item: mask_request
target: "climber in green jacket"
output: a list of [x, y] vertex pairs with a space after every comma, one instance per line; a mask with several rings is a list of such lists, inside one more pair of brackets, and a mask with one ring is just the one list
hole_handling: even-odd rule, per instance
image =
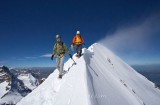
[[57, 68], [59, 71], [59, 78], [62, 78], [63, 69], [64, 63], [64, 59], [66, 55], [66, 51], [69, 55], [71, 59], [72, 57], [72, 55], [71, 55], [69, 50], [65, 43], [63, 43], [63, 42], [60, 35], [56, 35], [57, 44], [56, 42], [53, 49], [52, 57], [51, 55], [51, 59], [52, 61], [55, 56], [56, 58], [56, 62]]

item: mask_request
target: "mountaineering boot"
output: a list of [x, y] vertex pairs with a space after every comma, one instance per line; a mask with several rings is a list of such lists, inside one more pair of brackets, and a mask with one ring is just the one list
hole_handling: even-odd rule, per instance
[[76, 57], [79, 57], [78, 53], [77, 55], [76, 53]]
[[58, 78], [62, 79], [62, 74], [61, 76], [60, 74]]
[[76, 55], [77, 58], [80, 58], [82, 55], [79, 51]]
[[79, 57], [83, 56], [81, 55], [83, 54], [79, 53]]

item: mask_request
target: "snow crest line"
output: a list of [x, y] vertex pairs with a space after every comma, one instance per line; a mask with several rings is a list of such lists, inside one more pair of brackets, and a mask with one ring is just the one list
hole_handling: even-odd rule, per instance
[[154, 87], [154, 84], [148, 80], [143, 76], [137, 72], [118, 57], [108, 49], [102, 45], [96, 43], [89, 47], [88, 49], [84, 48], [82, 52], [84, 55], [79, 58], [73, 56], [73, 59], [76, 61], [77, 65], [71, 65], [74, 63], [71, 58], [66, 62], [64, 66], [64, 70], [70, 70], [63, 76], [62, 80], [58, 80], [58, 70], [56, 70], [37, 88], [31, 93], [21, 100], [17, 105], [159, 105], [160, 101], [160, 90]]

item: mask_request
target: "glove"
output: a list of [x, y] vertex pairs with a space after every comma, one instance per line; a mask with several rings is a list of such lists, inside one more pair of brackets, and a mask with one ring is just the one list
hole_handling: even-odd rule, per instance
[[74, 49], [74, 45], [72, 43], [71, 48], [72, 52]]
[[72, 60], [72, 55], [70, 53], [69, 55]]
[[51, 60], [53, 60], [54, 56], [53, 54], [51, 57]]

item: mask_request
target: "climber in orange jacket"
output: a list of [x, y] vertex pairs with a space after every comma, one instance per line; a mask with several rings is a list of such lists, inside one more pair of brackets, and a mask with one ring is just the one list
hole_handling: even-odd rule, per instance
[[81, 36], [80, 31], [77, 31], [77, 33], [74, 37], [72, 41], [71, 49], [73, 50], [75, 46], [77, 54], [76, 56], [79, 57], [82, 55], [82, 46], [84, 43], [84, 38]]

